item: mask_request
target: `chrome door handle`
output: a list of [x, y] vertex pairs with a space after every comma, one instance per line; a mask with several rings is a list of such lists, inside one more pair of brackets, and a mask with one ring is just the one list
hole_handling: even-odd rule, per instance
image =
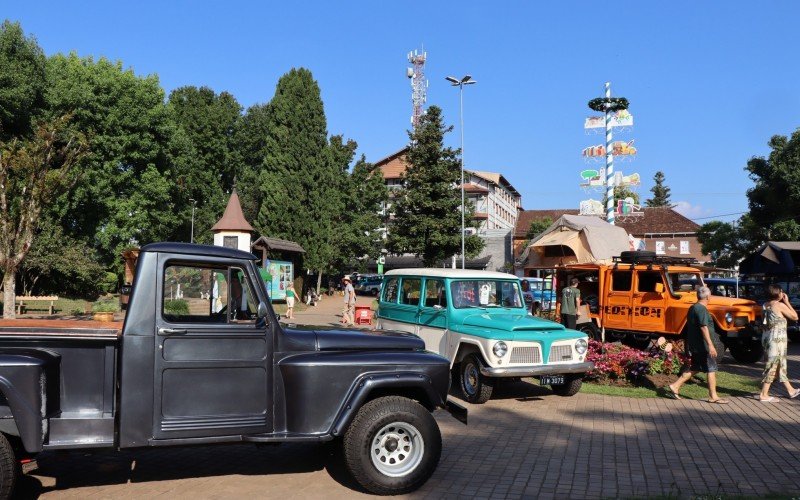
[[184, 329], [161, 328], [159, 328], [158, 331], [158, 335], [161, 336], [166, 336], [182, 334], [186, 334], [188, 330]]

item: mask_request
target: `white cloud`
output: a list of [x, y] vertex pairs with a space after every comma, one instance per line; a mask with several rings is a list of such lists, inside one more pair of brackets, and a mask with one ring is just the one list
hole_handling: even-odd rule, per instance
[[694, 205], [687, 201], [678, 201], [674, 203], [674, 210], [679, 213], [690, 219], [694, 219], [702, 217], [706, 217], [712, 215], [712, 210], [699, 205]]

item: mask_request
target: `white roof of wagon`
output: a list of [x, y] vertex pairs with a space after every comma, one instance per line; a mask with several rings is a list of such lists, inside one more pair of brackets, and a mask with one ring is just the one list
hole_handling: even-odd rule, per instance
[[476, 270], [465, 269], [435, 268], [410, 268], [406, 269], [395, 269], [387, 272], [384, 276], [397, 276], [401, 275], [406, 276], [437, 277], [447, 278], [472, 279], [518, 279], [515, 275], [500, 272]]

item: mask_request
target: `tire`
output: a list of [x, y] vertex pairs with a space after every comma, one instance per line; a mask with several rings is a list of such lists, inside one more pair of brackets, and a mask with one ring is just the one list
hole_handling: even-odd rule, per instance
[[581, 332], [586, 334], [589, 338], [594, 340], [601, 341], [601, 335], [600, 331], [593, 323], [589, 322], [590, 323], [585, 323], [577, 325], [577, 330]]
[[13, 448], [7, 439], [5, 435], [0, 434], [0, 500], [5, 500], [11, 497], [19, 475], [20, 471]]
[[484, 376], [480, 372], [480, 362], [476, 354], [471, 354], [460, 363], [459, 372], [459, 378], [461, 391], [465, 401], [474, 404], [482, 404], [488, 401], [491, 397], [494, 384], [492, 379]]
[[725, 353], [727, 346], [716, 332], [712, 336], [712, 341], [717, 352], [716, 360], [719, 364], [725, 355]]
[[551, 385], [551, 389], [555, 395], [565, 397], [572, 397], [580, 391], [582, 384], [582, 378], [579, 376], [565, 376], [565, 384], [559, 385]]
[[[438, 465], [442, 448], [440, 431], [432, 414], [416, 401], [398, 396], [386, 396], [370, 401], [359, 410], [344, 436], [343, 449], [346, 467], [355, 480], [370, 493], [382, 495], [398, 495], [414, 491], [427, 481]], [[398, 461], [391, 465], [387, 461]]]
[[730, 353], [737, 362], [750, 364], [758, 362], [762, 358], [764, 351], [762, 344], [759, 342], [750, 340], [752, 341], [740, 341], [732, 342], [729, 346]]
[[656, 255], [655, 251], [623, 251], [620, 255], [620, 261], [627, 263], [651, 263], [655, 261]]
[[622, 343], [637, 350], [645, 350], [651, 345], [652, 339], [649, 335], [645, 334], [629, 334], [623, 339]]

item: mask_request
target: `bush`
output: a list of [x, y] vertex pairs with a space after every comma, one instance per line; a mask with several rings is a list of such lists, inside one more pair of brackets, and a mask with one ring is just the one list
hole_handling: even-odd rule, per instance
[[589, 349], [586, 360], [595, 363], [595, 368], [585, 375], [584, 379], [603, 382], [611, 380], [630, 380], [635, 381], [647, 375], [674, 375], [679, 373], [682, 366], [687, 360], [677, 345], [666, 341], [662, 336], [655, 345], [645, 352], [617, 343], [604, 343], [593, 340], [589, 340]]
[[185, 316], [189, 315], [189, 310], [188, 301], [181, 299], [174, 299], [165, 301], [164, 306], [164, 312], [171, 315], [176, 316]]
[[92, 305], [92, 312], [116, 312], [120, 309], [117, 301], [107, 299], [103, 299], [96, 302]]

